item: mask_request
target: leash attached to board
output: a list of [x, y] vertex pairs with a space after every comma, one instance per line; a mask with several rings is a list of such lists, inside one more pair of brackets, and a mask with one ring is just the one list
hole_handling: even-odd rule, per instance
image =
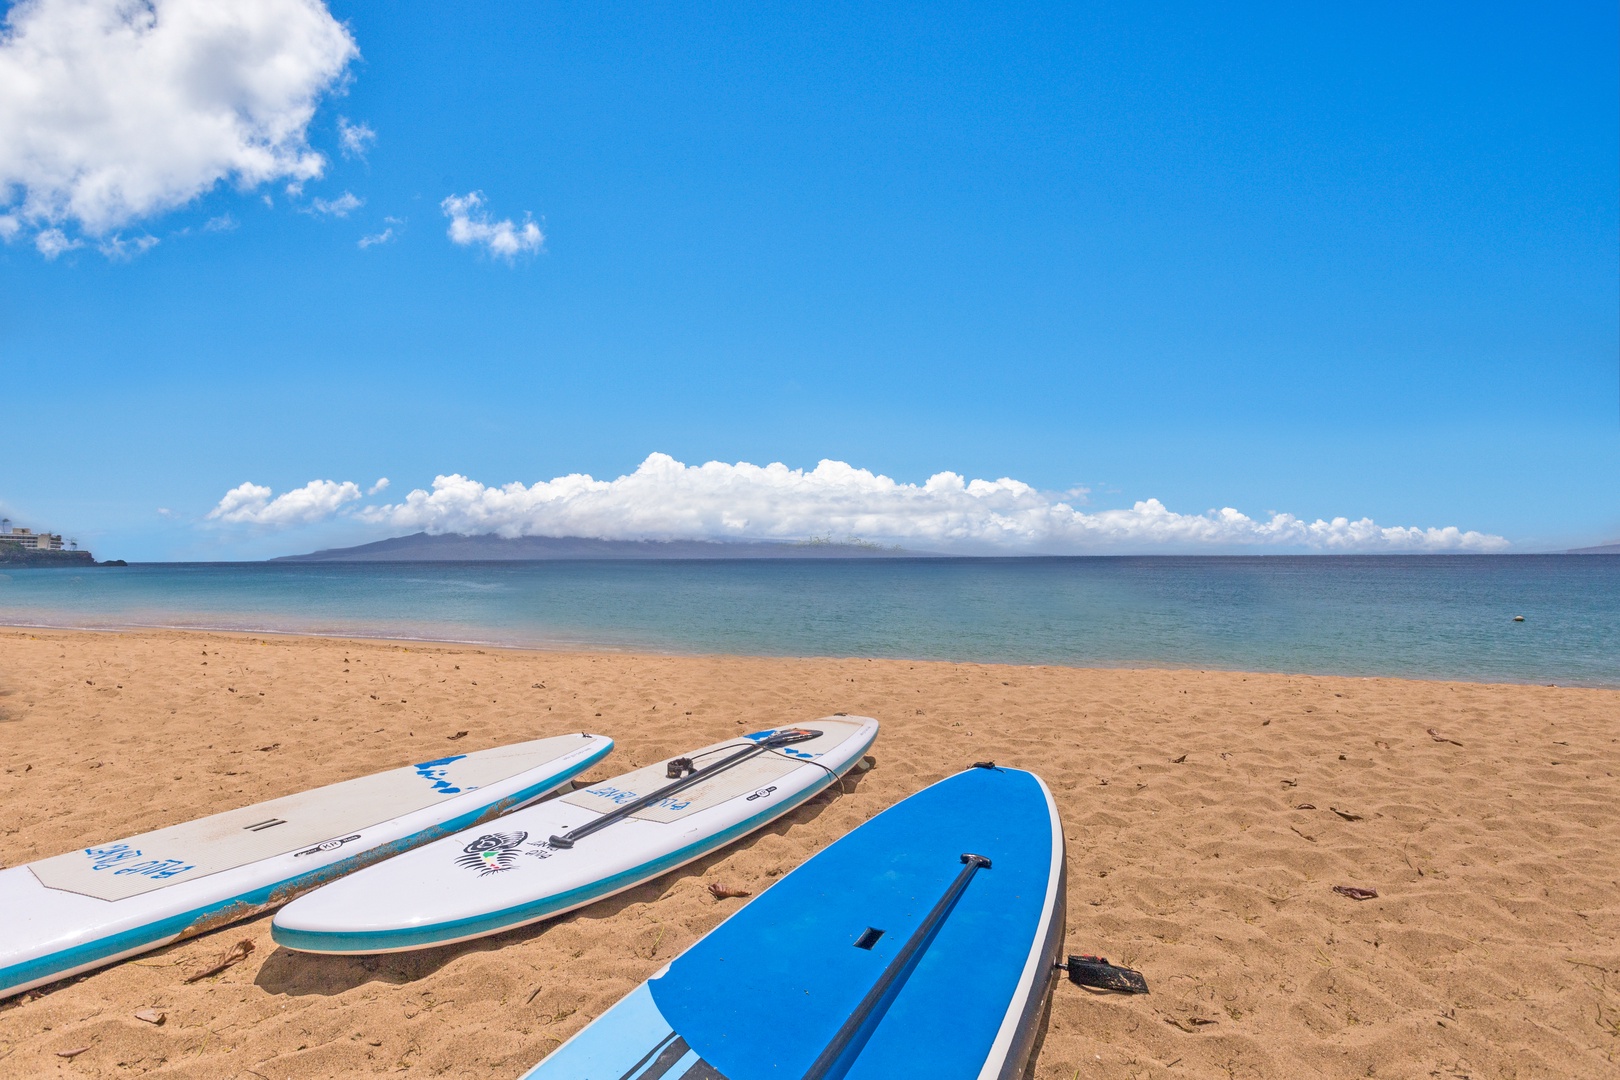
[[[758, 754], [819, 737], [824, 732], [803, 728], [793, 728], [778, 731], [708, 766], [696, 769], [679, 779], [562, 835], [552, 835], [548, 842], [553, 848], [571, 849], [577, 841], [701, 781], [712, 777]], [[690, 759], [677, 759], [670, 763], [674, 772], [691, 766]]]

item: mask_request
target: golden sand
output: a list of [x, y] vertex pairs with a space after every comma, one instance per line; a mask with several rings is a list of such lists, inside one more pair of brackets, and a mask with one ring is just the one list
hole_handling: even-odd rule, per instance
[[[168, 632], [95, 633], [0, 630], [0, 864], [11, 865], [425, 758], [580, 729], [613, 735], [619, 748], [589, 775], [606, 776], [734, 733], [848, 711], [881, 719], [875, 770], [725, 851], [558, 921], [454, 947], [373, 958], [319, 958], [277, 949], [264, 916], [0, 1004], [0, 1076], [313, 1078], [384, 1073], [453, 1077], [516, 1077], [745, 901], [711, 896], [710, 883], [757, 891], [848, 830], [923, 786], [983, 758], [1040, 772], [1057, 796], [1069, 841], [1068, 952], [1099, 953], [1144, 971], [1153, 993], [1129, 998], [1057, 984], [1033, 1077], [1616, 1077], [1620, 1063], [1620, 691], [1183, 671], [1127, 671], [887, 661], [567, 654], [319, 639]], [[220, 974], [186, 982], [243, 939], [256, 948]], [[1362, 902], [1333, 892], [1338, 884], [1378, 890]]]

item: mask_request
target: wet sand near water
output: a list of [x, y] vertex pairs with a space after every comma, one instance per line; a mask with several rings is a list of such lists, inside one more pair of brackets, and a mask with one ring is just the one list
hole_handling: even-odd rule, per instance
[[[382, 1074], [514, 1078], [746, 901], [713, 897], [710, 884], [755, 892], [882, 808], [980, 759], [1039, 771], [1058, 798], [1069, 846], [1068, 953], [1096, 953], [1143, 970], [1153, 993], [1129, 998], [1058, 983], [1032, 1077], [1609, 1077], [1620, 1065], [1620, 691], [1183, 671], [1131, 671], [887, 661], [572, 654], [327, 639], [155, 631], [108, 633], [0, 630], [0, 863], [8, 866], [418, 760], [580, 729], [613, 735], [619, 748], [586, 776], [598, 779], [736, 733], [848, 711], [878, 717], [877, 768], [725, 851], [554, 922], [440, 950], [366, 958], [311, 957], [275, 947], [265, 915], [0, 1004], [0, 1076], [306, 1078]], [[1334, 892], [1336, 886], [1377, 891], [1365, 901]], [[186, 981], [235, 954], [218, 973]]]

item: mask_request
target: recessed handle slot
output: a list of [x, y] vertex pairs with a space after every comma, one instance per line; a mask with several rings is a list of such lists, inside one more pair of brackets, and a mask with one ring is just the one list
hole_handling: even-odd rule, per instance
[[854, 943], [854, 947], [870, 951], [886, 932], [876, 928], [868, 927], [857, 939]]

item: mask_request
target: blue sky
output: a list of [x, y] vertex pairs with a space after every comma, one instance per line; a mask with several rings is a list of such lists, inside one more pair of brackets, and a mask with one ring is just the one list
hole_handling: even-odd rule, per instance
[[[18, 523], [70, 533], [105, 558], [252, 558], [432, 528], [630, 535], [882, 535], [921, 547], [997, 550], [1349, 550], [1491, 548], [1538, 550], [1620, 539], [1620, 94], [1613, 4], [1404, 6], [948, 5], [905, 11], [890, 5], [347, 4], [158, 2], [133, 31], [118, 0], [13, 4], [0, 54], [0, 101], [57, 49], [107, 82], [100, 96], [68, 79], [0, 121], [0, 412], [9, 449], [0, 465], [0, 508]], [[257, 109], [248, 134], [219, 135], [207, 119]], [[266, 89], [250, 58], [268, 50], [288, 85]], [[240, 24], [195, 28], [208, 7], [240, 12]], [[116, 19], [100, 38], [72, 21], [89, 11]], [[151, 88], [169, 79], [191, 96], [185, 109]]]

